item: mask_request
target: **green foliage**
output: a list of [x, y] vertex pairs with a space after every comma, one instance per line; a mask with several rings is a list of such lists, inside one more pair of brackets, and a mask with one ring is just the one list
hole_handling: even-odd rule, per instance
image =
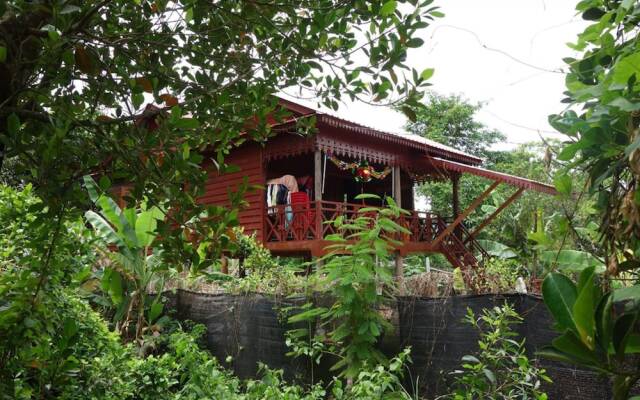
[[[73, 376], [78, 365], [70, 356], [70, 351], [81, 323], [79, 313], [69, 316], [63, 314], [67, 309], [75, 307], [64, 297], [63, 286], [74, 286], [88, 274], [90, 266], [95, 262], [95, 255], [92, 249], [92, 239], [80, 220], [66, 219], [66, 210], [46, 207], [39, 199], [33, 196], [31, 186], [27, 185], [22, 191], [0, 186], [0, 299], [0, 392], [9, 396], [46, 390], [43, 383], [60, 382]], [[13, 379], [18, 379], [14, 388]]]
[[234, 257], [240, 258], [243, 267], [255, 272], [268, 270], [277, 267], [277, 262], [271, 255], [271, 253], [261, 243], [256, 240], [256, 234], [247, 235], [243, 232], [243, 228], [234, 228], [234, 234], [236, 238], [235, 242], [236, 248], [233, 253]]
[[148, 207], [143, 203], [140, 208], [129, 208], [121, 209], [108, 195], [99, 193], [99, 189], [91, 177], [86, 176], [84, 181], [92, 201], [100, 208], [100, 213], [90, 210], [85, 213], [85, 218], [93, 227], [105, 246], [115, 246], [117, 251], [106, 250], [102, 253], [112, 261], [102, 272], [101, 286], [104, 291], [108, 293], [116, 308], [114, 319], [116, 323], [116, 329], [126, 337], [130, 335], [135, 339], [141, 338], [145, 328], [159, 317], [162, 311], [162, 305], [159, 294], [149, 305], [146, 297], [152, 285], [156, 286], [157, 293], [161, 293], [166, 267], [161, 258], [162, 252], [151, 247], [155, 240], [158, 221], [164, 219], [164, 214], [158, 207]]
[[607, 375], [613, 378], [614, 399], [627, 400], [631, 388], [640, 378], [640, 368], [636, 363], [631, 361], [640, 351], [640, 336], [636, 331], [635, 327], [640, 309], [637, 301], [640, 296], [640, 291], [637, 286], [605, 292], [596, 280], [595, 266], [582, 270], [577, 286], [568, 276], [558, 273], [551, 273], [545, 278], [542, 288], [545, 302], [556, 322], [556, 328], [562, 335], [553, 340], [552, 345], [539, 353], [554, 360], [581, 365]]
[[271, 269], [256, 269], [249, 271], [245, 277], [230, 279], [223, 283], [223, 287], [230, 293], [244, 294], [249, 293], [258, 293], [279, 296], [286, 296], [298, 293], [301, 294], [305, 292], [307, 288], [313, 285], [313, 279], [305, 277], [301, 272], [299, 267], [274, 265]]
[[[83, 300], [65, 291], [56, 290], [52, 293], [48, 293], [44, 305], [51, 308], [47, 312], [40, 310], [40, 315], [33, 314], [29, 316], [31, 330], [24, 336], [20, 335], [21, 343], [11, 351], [8, 347], [12, 342], [3, 340], [1, 348], [5, 357], [0, 382], [0, 399], [58, 398], [82, 398], [81, 394], [95, 383], [91, 372], [94, 365], [94, 358], [117, 350], [120, 346], [119, 337], [109, 331], [102, 318], [89, 307]], [[7, 331], [3, 329], [3, 338], [9, 339]], [[10, 335], [22, 333], [16, 330]], [[2, 320], [3, 328], [6, 321]]]
[[413, 398], [417, 400], [419, 396], [412, 397], [402, 385], [401, 379], [403, 375], [403, 369], [410, 360], [410, 349], [405, 349], [390, 361], [388, 366], [379, 365], [372, 369], [365, 369], [359, 372], [353, 381], [352, 385], [345, 388], [341, 381], [334, 380], [333, 384], [332, 393], [333, 397], [337, 400], [381, 399], [405, 400], [409, 400]]
[[484, 273], [484, 277], [488, 290], [495, 293], [505, 293], [514, 292], [515, 290], [518, 277], [522, 277], [524, 279], [528, 278], [529, 272], [522, 264], [519, 260], [509, 259], [491, 258], [483, 263]]
[[[567, 169], [580, 169], [588, 175], [588, 190], [595, 199], [595, 209], [602, 222], [599, 227], [602, 234], [607, 263], [613, 275], [635, 264], [640, 246], [640, 218], [638, 198], [639, 149], [638, 118], [640, 87], [638, 72], [634, 65], [639, 56], [638, 25], [640, 10], [634, 1], [618, 1], [589, 0], [578, 2], [576, 9], [586, 20], [593, 21], [578, 37], [576, 42], [569, 46], [580, 55], [576, 58], [564, 58], [569, 68], [566, 80], [567, 90], [563, 101], [569, 105], [564, 113], [548, 117], [552, 126], [569, 137], [558, 158], [568, 163]], [[625, 259], [632, 262], [618, 269], [618, 265]]]
[[453, 372], [454, 381], [452, 394], [440, 397], [444, 399], [467, 400], [491, 398], [508, 400], [515, 399], [526, 399], [547, 400], [547, 395], [541, 391], [540, 386], [543, 381], [551, 382], [543, 369], [537, 368], [525, 354], [524, 341], [520, 342], [516, 340], [517, 334], [513, 331], [512, 326], [521, 322], [522, 318], [508, 305], [491, 309], [485, 309], [479, 318], [469, 308], [465, 321], [480, 333], [479, 352], [474, 355], [465, 355], [462, 359], [462, 369]]
[[[601, 256], [601, 250], [591, 232], [594, 224], [592, 202], [584, 201], [577, 204], [567, 193], [573, 189], [583, 187], [585, 178], [574, 170], [557, 175], [555, 182], [564, 196], [554, 197], [528, 190], [514, 203], [505, 209], [480, 234], [478, 238], [492, 256], [502, 258], [518, 258], [533, 276], [556, 268], [558, 260], [554, 255], [561, 251], [578, 252], [586, 257], [591, 253]], [[508, 151], [492, 149], [493, 145], [505, 139], [503, 134], [492, 130], [475, 120], [475, 114], [480, 110], [481, 104], [472, 104], [459, 96], [444, 96], [432, 94], [424, 109], [417, 112], [417, 122], [406, 125], [412, 132], [427, 138], [482, 157], [487, 168], [550, 183], [551, 177], [562, 166], [552, 157], [557, 151], [558, 143], [550, 140], [544, 142], [522, 144]], [[427, 197], [433, 211], [442, 215], [452, 215], [452, 186], [450, 182], [430, 182], [419, 187], [419, 192]], [[480, 208], [469, 216], [465, 222], [469, 227], [476, 226], [500, 207], [514, 193], [514, 188], [508, 185], [500, 185]], [[465, 207], [484, 191], [488, 181], [477, 176], [462, 175], [459, 182], [460, 188], [459, 192], [461, 207]]]
[[[394, 234], [409, 232], [394, 221], [403, 211], [389, 198], [385, 198], [388, 207], [382, 208], [370, 207], [362, 208], [355, 217], [348, 220], [339, 216], [333, 223], [338, 232], [326, 239], [334, 243], [327, 247], [332, 252], [323, 258], [325, 264], [318, 272], [318, 286], [324, 288], [334, 302], [330, 308], [318, 307], [308, 307], [298, 314], [290, 318], [289, 322], [313, 321], [317, 318], [332, 326], [327, 338], [338, 350], [341, 358], [331, 369], [340, 370], [342, 375], [352, 378], [368, 366], [386, 362], [384, 355], [374, 347], [378, 338], [389, 325], [378, 310], [384, 299], [383, 291], [393, 288], [392, 272], [385, 262], [392, 248]], [[372, 195], [360, 195], [360, 198], [377, 197]]]
[[[145, 197], [174, 211], [173, 220], [160, 224], [160, 236], [177, 252], [182, 250], [197, 267], [202, 261], [178, 239], [185, 224], [206, 242], [210, 252], [220, 252], [229, 241], [226, 225], [238, 222], [235, 210], [244, 203], [240, 196], [233, 195], [229, 208], [198, 204], [209, 171], [202, 167], [206, 158], [207, 169], [226, 171], [225, 159], [231, 149], [249, 140], [260, 142], [273, 135], [272, 124], [287, 118], [274, 96], [286, 88], [299, 87], [314, 93], [321, 103], [336, 110], [341, 98], [360, 99], [384, 104], [403, 99], [415, 106], [430, 75], [407, 67], [407, 52], [424, 44], [417, 34], [441, 14], [428, 1], [328, 0], [285, 0], [274, 3], [237, 0], [223, 2], [124, 0], [89, 2], [75, 0], [43, 4], [22, 0], [9, 0], [0, 4], [0, 77], [0, 172], [4, 159], [11, 159], [18, 179], [35, 185], [45, 203], [87, 204], [78, 181], [83, 175], [104, 174], [117, 183], [131, 183], [130, 196], [138, 201]], [[299, 133], [310, 132], [315, 122], [311, 117], [298, 122]], [[249, 184], [233, 190], [241, 193]]]
[[325, 391], [319, 385], [306, 390], [300, 386], [286, 384], [282, 379], [282, 372], [263, 368], [261, 380], [243, 382], [222, 368], [210, 354], [199, 347], [199, 342], [204, 330], [203, 325], [197, 325], [189, 332], [178, 328], [155, 339], [156, 353], [142, 358], [139, 349], [132, 344], [122, 345], [119, 336], [109, 330], [104, 320], [81, 299], [66, 292], [60, 292], [50, 295], [57, 300], [56, 312], [50, 315], [51, 334], [46, 337], [40, 331], [37, 339], [43, 341], [37, 346], [24, 346], [3, 366], [3, 378], [0, 382], [0, 399], [58, 398], [69, 399], [157, 400], [200, 399], [204, 398], [250, 400], [281, 398], [296, 400], [322, 399]]

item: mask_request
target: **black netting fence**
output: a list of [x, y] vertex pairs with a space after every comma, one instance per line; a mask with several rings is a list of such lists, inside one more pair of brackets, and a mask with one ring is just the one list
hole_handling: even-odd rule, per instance
[[[445, 393], [449, 380], [449, 372], [459, 367], [462, 356], [474, 353], [477, 349], [478, 334], [473, 328], [462, 321], [469, 307], [478, 315], [482, 309], [501, 305], [508, 301], [524, 319], [515, 329], [526, 342], [527, 354], [533, 358], [537, 349], [550, 343], [557, 334], [552, 328], [552, 319], [540, 298], [526, 295], [478, 295], [476, 296], [458, 296], [434, 299], [406, 298], [399, 299], [398, 303], [399, 313], [401, 346], [411, 346], [413, 363], [410, 367], [412, 379], [409, 384], [418, 384], [421, 392], [429, 398]], [[537, 360], [538, 365], [546, 369], [554, 384], [544, 386], [550, 399], [607, 399], [611, 397], [608, 382], [594, 373], [546, 360]]]
[[[524, 319], [515, 329], [526, 340], [527, 352], [533, 358], [537, 349], [549, 343], [557, 334], [552, 328], [552, 320], [540, 298], [533, 295], [500, 295], [456, 296], [436, 299], [409, 297], [399, 298], [396, 304], [381, 310], [394, 324], [397, 332], [382, 337], [380, 348], [390, 356], [410, 345], [412, 361], [406, 379], [407, 386], [412, 392], [417, 384], [420, 395], [430, 398], [446, 392], [450, 371], [459, 367], [461, 357], [477, 351], [478, 332], [462, 321], [468, 307], [478, 314], [484, 309], [509, 302]], [[259, 363], [263, 363], [272, 368], [282, 369], [288, 379], [308, 380], [311, 375], [309, 360], [297, 360], [285, 355], [290, 351], [285, 342], [285, 332], [293, 327], [287, 325], [284, 311], [288, 307], [305, 303], [305, 299], [299, 298], [275, 300], [261, 295], [249, 295], [207, 294], [178, 290], [175, 294], [167, 293], [167, 308], [175, 310], [177, 319], [190, 320], [204, 324], [207, 328], [206, 343], [212, 354], [242, 378], [256, 377]], [[592, 372], [545, 360], [537, 360], [538, 364], [547, 370], [554, 383], [545, 387], [550, 399], [611, 399], [608, 381]], [[315, 367], [313, 373], [315, 379], [330, 379], [329, 359]], [[231, 355], [231, 362], [224, 362]]]

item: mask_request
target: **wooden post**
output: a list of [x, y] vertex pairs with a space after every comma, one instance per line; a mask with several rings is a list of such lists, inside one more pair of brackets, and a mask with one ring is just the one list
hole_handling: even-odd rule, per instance
[[319, 201], [323, 200], [322, 199], [322, 153], [320, 149], [316, 149], [314, 155], [314, 200]]
[[492, 191], [501, 183], [496, 180], [492, 185], [487, 188], [479, 197], [474, 200], [470, 206], [466, 209], [449, 225], [436, 237], [432, 243], [432, 246], [436, 246], [447, 236], [452, 233], [455, 228], [472, 212], [480, 205], [485, 198], [489, 196]]
[[221, 273], [226, 275], [229, 273], [228, 266], [228, 258], [224, 255], [222, 255], [221, 262]]
[[455, 173], [452, 177], [452, 208], [454, 221], [457, 218], [460, 212], [459, 193], [459, 185], [460, 175]]
[[479, 233], [483, 229], [490, 223], [509, 205], [519, 197], [524, 192], [524, 188], [520, 188], [511, 196], [500, 206], [488, 217], [471, 233], [470, 233], [468, 238], [466, 238], [465, 243], [475, 238]]
[[[453, 174], [451, 178], [452, 186], [452, 214], [454, 221], [459, 216], [460, 212], [459, 186], [460, 176], [459, 174]], [[461, 237], [461, 233], [458, 227], [455, 231], [456, 236], [460, 239]]]
[[401, 170], [399, 166], [394, 166], [393, 168], [393, 172], [394, 176], [393, 179], [395, 183], [394, 186], [394, 190], [393, 197], [398, 206], [402, 206], [402, 197], [401, 174]]
[[405, 295], [404, 280], [404, 259], [400, 252], [396, 250], [395, 257], [395, 270], [394, 272], [396, 279], [399, 295]]
[[[395, 268], [394, 272], [399, 292], [402, 296], [404, 293], [404, 261], [402, 256], [399, 251], [395, 251]], [[401, 171], [400, 166], [396, 165], [393, 169], [394, 190], [393, 197], [398, 206], [402, 208], [402, 192]]]
[[[321, 204], [322, 198], [322, 181], [323, 177], [322, 170], [322, 153], [320, 149], [316, 149], [314, 153], [314, 192], [315, 214], [316, 240], [320, 240], [324, 239], [322, 232], [323, 228], [322, 223], [322, 208]], [[320, 259], [316, 261], [316, 268], [320, 269], [324, 263]]]

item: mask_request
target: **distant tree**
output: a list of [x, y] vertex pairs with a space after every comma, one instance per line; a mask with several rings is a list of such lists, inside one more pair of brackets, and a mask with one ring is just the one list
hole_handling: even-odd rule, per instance
[[442, 95], [430, 92], [426, 100], [426, 107], [417, 109], [415, 122], [408, 123], [406, 127], [410, 132], [474, 155], [490, 160], [492, 153], [491, 146], [505, 140], [506, 136], [499, 131], [489, 128], [482, 123], [476, 120], [476, 114], [483, 106], [479, 103], [473, 103], [459, 95]]

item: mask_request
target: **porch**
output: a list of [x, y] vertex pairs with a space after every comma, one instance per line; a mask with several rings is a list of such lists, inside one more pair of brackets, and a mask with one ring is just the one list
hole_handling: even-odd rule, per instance
[[[325, 248], [330, 242], [326, 240], [327, 236], [337, 233], [336, 227], [330, 223], [340, 216], [347, 221], [356, 217], [362, 213], [361, 209], [371, 205], [321, 200], [316, 200], [305, 203], [267, 207], [265, 215], [264, 245], [273, 252], [286, 255], [307, 254], [318, 257], [325, 253]], [[395, 249], [402, 256], [411, 253], [427, 253], [434, 252], [443, 253], [454, 266], [476, 265], [488, 255], [476, 241], [463, 224], [457, 224], [455, 229], [449, 229], [452, 221], [430, 212], [416, 211], [408, 211], [408, 215], [400, 215], [395, 222], [407, 229], [409, 234], [399, 234], [394, 238], [403, 244]]]

